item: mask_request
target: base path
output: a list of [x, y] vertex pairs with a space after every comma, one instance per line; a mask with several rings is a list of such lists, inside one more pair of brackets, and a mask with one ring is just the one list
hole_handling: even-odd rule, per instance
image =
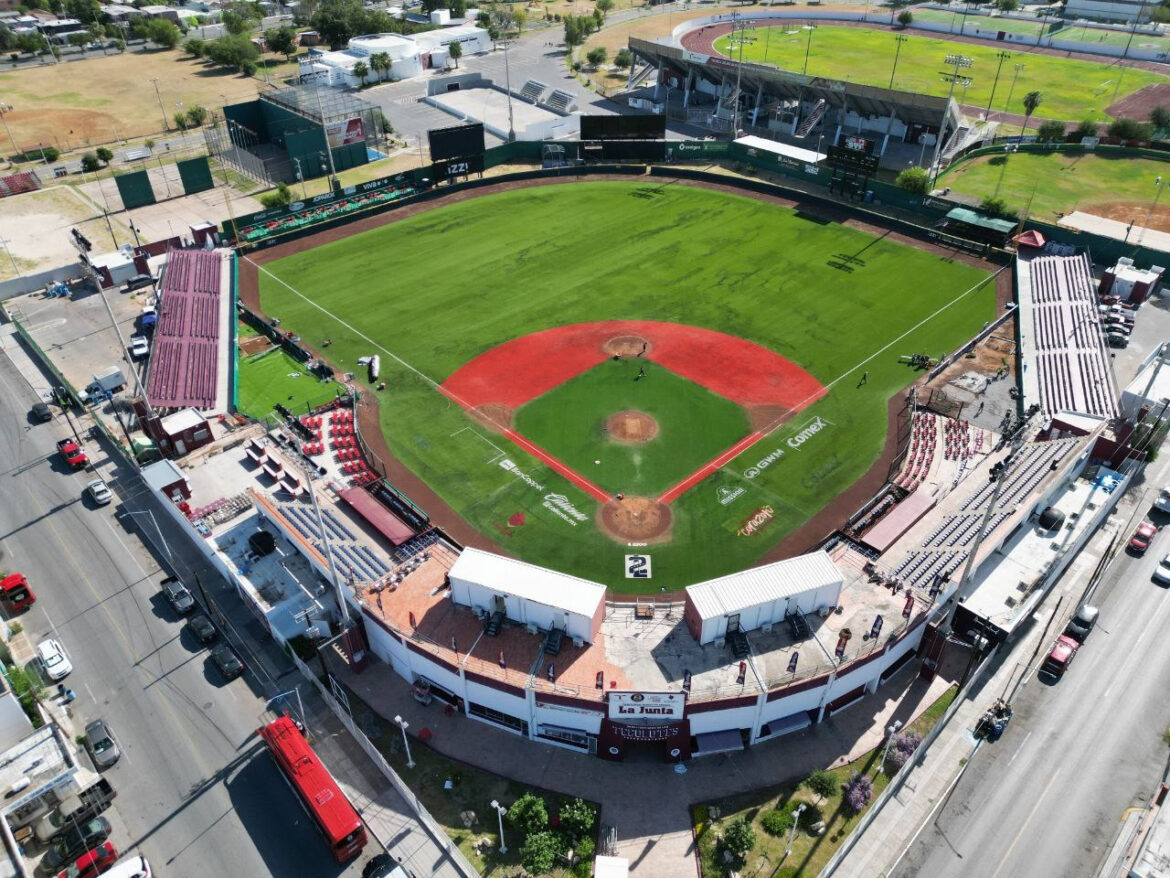
[[514, 430], [510, 428], [501, 432], [518, 446], [531, 455], [544, 463], [549, 467], [600, 502], [605, 503], [610, 499], [610, 495], [595, 484], [582, 476], [574, 470]]

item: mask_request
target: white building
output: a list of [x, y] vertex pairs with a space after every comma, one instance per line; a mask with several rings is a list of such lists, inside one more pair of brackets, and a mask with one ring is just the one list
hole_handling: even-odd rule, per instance
[[1145, 22], [1150, 20], [1150, 12], [1154, 5], [1144, 0], [1068, 0], [1064, 14], [1067, 19], [1084, 19], [1117, 22]]
[[[361, 86], [361, 79], [353, 74], [353, 68], [359, 61], [370, 67], [370, 57], [383, 52], [390, 58], [391, 68], [385, 78], [393, 81], [418, 76], [426, 69], [441, 69], [451, 65], [449, 47], [454, 42], [461, 43], [463, 55], [489, 51], [492, 44], [486, 30], [472, 25], [432, 31], [410, 36], [389, 33], [358, 36], [350, 40], [344, 51], [314, 53], [301, 63], [301, 77], [315, 75], [329, 85], [356, 87]], [[371, 68], [365, 82], [375, 82], [378, 76]]]

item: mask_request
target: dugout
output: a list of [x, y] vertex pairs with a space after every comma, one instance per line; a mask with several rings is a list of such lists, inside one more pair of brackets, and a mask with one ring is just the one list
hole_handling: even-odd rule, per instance
[[361, 166], [378, 154], [376, 148], [383, 138], [382, 115], [378, 107], [347, 93], [330, 88], [294, 87], [265, 92], [257, 100], [223, 107], [224, 122], [204, 128], [208, 151], [250, 178], [272, 183], [311, 179]]
[[824, 551], [818, 551], [686, 587], [684, 619], [691, 634], [700, 645], [721, 641], [736, 633], [770, 628], [792, 616], [804, 616], [836, 607], [843, 585], [843, 575]]
[[948, 212], [934, 227], [958, 237], [1003, 249], [1018, 226], [1015, 221], [995, 218], [967, 208], [955, 208]]

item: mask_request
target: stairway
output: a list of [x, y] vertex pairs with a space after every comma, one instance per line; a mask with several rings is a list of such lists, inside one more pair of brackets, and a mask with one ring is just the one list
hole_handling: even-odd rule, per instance
[[485, 625], [484, 632], [485, 636], [492, 637], [498, 636], [503, 624], [504, 616], [503, 611], [496, 611], [491, 616]]
[[823, 99], [819, 99], [813, 110], [809, 115], [800, 125], [795, 132], [795, 136], [799, 138], [804, 138], [820, 121], [824, 116], [827, 110], [827, 102]]

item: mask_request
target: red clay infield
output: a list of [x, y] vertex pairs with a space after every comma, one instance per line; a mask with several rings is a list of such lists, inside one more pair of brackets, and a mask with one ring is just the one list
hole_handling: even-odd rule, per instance
[[[478, 356], [454, 372], [439, 388], [443, 393], [469, 411], [501, 407], [511, 411], [610, 358], [615, 349], [626, 351], [628, 356], [636, 356], [642, 349], [650, 360], [754, 412], [775, 413], [774, 421], [756, 422], [753, 433], [660, 496], [658, 502], [669, 503], [764, 436], [776, 423], [807, 407], [829, 391], [802, 368], [766, 348], [740, 338], [695, 326], [653, 321], [604, 321], [556, 327], [508, 341]], [[603, 490], [504, 424], [500, 425], [505, 435], [602, 503], [610, 499]]]

